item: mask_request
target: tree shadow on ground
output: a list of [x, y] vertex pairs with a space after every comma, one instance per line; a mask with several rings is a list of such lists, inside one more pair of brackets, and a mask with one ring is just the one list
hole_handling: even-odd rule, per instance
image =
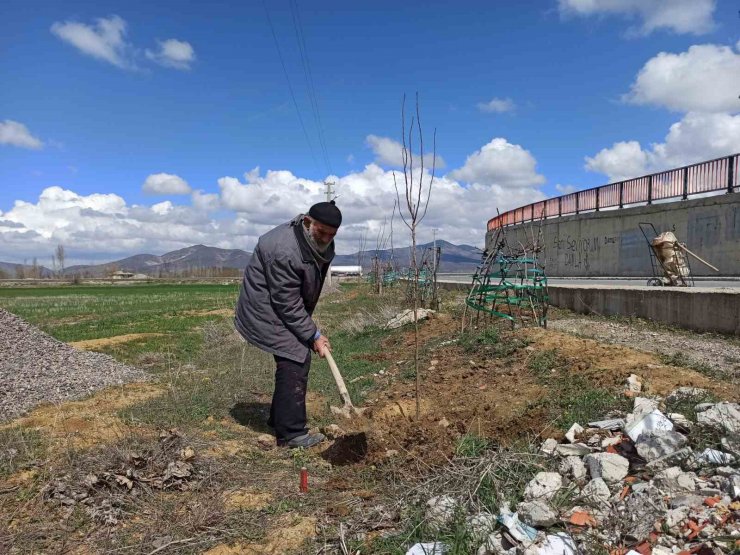
[[238, 402], [230, 409], [229, 413], [234, 419], [238, 423], [256, 432], [263, 433], [273, 433], [273, 430], [267, 424], [270, 408], [270, 403], [256, 401], [251, 402]]

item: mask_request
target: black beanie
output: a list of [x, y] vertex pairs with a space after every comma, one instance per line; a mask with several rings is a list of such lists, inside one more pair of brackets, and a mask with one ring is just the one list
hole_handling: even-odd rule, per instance
[[335, 228], [339, 228], [342, 221], [342, 215], [339, 209], [335, 205], [335, 201], [333, 200], [329, 202], [321, 202], [313, 205], [310, 209], [308, 213], [309, 216], [319, 222]]

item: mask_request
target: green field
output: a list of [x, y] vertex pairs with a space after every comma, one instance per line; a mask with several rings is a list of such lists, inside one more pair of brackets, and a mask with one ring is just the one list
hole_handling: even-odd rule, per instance
[[[208, 416], [227, 417], [237, 403], [271, 394], [274, 365], [271, 357], [243, 341], [233, 329], [233, 309], [238, 297], [239, 285], [184, 284], [139, 284], [133, 285], [71, 286], [0, 289], [0, 307], [15, 313], [61, 341], [71, 342], [109, 338], [133, 334], [148, 334], [124, 342], [94, 346], [93, 350], [109, 354], [119, 360], [145, 369], [169, 386], [167, 395], [127, 410], [126, 417], [161, 426], [195, 424]], [[396, 295], [384, 295], [381, 299], [367, 294], [365, 285], [348, 283], [339, 290], [324, 296], [314, 316], [321, 328], [332, 340], [335, 358], [340, 365], [352, 395], [360, 401], [374, 386], [373, 374], [381, 367], [363, 356], [378, 351], [380, 339], [388, 333], [377, 328], [379, 323], [393, 313]], [[334, 402], [336, 388], [325, 361], [315, 357], [309, 388]], [[329, 416], [328, 410], [323, 414], [313, 414], [317, 424]]]

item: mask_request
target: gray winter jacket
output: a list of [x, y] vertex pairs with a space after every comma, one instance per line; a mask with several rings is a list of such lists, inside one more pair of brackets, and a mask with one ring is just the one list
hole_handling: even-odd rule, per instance
[[[236, 306], [235, 327], [246, 340], [264, 351], [302, 363], [307, 357], [317, 329], [311, 317], [317, 304], [329, 264], [320, 264], [316, 260], [301, 229], [303, 214], [273, 229], [261, 237], [245, 270], [239, 298]], [[334, 242], [322, 256], [330, 262], [334, 255]]]

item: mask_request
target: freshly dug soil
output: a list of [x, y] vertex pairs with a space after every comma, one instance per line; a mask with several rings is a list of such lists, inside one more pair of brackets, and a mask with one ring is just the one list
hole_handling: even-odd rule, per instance
[[626, 378], [633, 373], [642, 377], [646, 395], [665, 395], [680, 386], [706, 387], [721, 399], [731, 400], [740, 397], [740, 386], [712, 379], [692, 369], [663, 365], [656, 355], [621, 346], [605, 344], [560, 332], [538, 328], [501, 332], [501, 342], [520, 346], [505, 356], [496, 356], [484, 350], [468, 353], [449, 339], [459, 336], [459, 322], [444, 314], [420, 324], [420, 349], [421, 389], [420, 414], [417, 420], [413, 368], [413, 330], [389, 337], [383, 344], [382, 354], [373, 355], [374, 360], [386, 360], [387, 370], [379, 380], [378, 396], [365, 403], [368, 408], [365, 417], [338, 423], [355, 438], [362, 437], [362, 449], [345, 442], [333, 444], [322, 456], [334, 464], [381, 463], [392, 458], [410, 463], [435, 465], [446, 461], [453, 453], [460, 437], [470, 433], [504, 444], [521, 438], [557, 437], [564, 432], [554, 428], [551, 414], [544, 410], [542, 400], [556, 393], [528, 367], [528, 360], [538, 352], [556, 350], [561, 366], [561, 379], [586, 379], [591, 385], [621, 394]]

